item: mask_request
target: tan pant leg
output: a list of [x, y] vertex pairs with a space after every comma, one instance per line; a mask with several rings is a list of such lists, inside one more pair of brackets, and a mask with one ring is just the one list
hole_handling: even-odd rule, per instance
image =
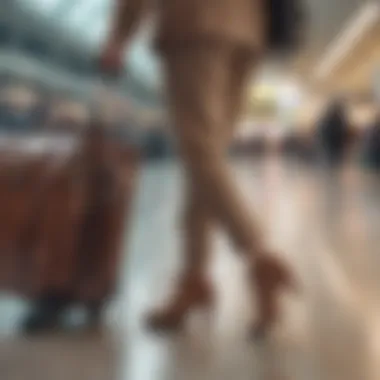
[[[219, 48], [211, 50], [199, 48], [176, 55], [168, 56], [166, 60], [170, 98], [175, 126], [184, 163], [194, 190], [191, 194], [196, 194], [198, 204], [206, 205], [205, 212], [202, 216], [202, 224], [207, 219], [210, 224], [210, 210], [214, 219], [222, 224], [230, 234], [233, 241], [244, 250], [253, 254], [258, 247], [259, 238], [253, 219], [244, 204], [230, 174], [228, 164], [225, 159], [225, 149], [221, 149], [225, 144], [221, 144], [225, 137], [231, 123], [230, 98], [229, 94], [231, 79], [234, 75], [232, 70], [235, 54], [233, 50], [225, 48]], [[201, 218], [199, 211], [195, 212], [197, 224]]]
[[[207, 262], [211, 249], [211, 234], [214, 223], [212, 216], [207, 203], [202, 196], [202, 192], [197, 192], [196, 188], [190, 180], [187, 186], [187, 193], [185, 196], [184, 219], [184, 237], [185, 265], [184, 269], [185, 273], [202, 273], [207, 266]], [[252, 60], [242, 54], [237, 54], [230, 59], [230, 76], [227, 84], [226, 97], [226, 118], [228, 122], [223, 130], [218, 137], [221, 151], [227, 156], [227, 152], [233, 136], [245, 93], [245, 85], [252, 68]]]
[[185, 262], [184, 263], [183, 274], [196, 274], [203, 276], [205, 271], [211, 250], [211, 235], [213, 224], [212, 216], [209, 211], [207, 206], [203, 200], [202, 195], [192, 183], [189, 179], [186, 189], [184, 210], [183, 213], [183, 245]]
[[254, 68], [255, 61], [243, 51], [240, 54], [237, 50], [231, 58], [230, 69], [229, 87], [226, 102], [226, 106], [228, 110], [228, 115], [227, 115], [229, 122], [224, 131], [221, 144], [225, 150], [229, 147], [232, 141], [234, 133], [236, 130], [240, 114], [242, 110], [243, 103], [246, 93], [247, 86], [250, 74], [251, 74]]

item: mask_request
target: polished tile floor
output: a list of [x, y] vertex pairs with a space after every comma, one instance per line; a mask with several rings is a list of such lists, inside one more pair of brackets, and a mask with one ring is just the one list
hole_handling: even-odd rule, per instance
[[107, 315], [107, 326], [101, 331], [49, 335], [32, 339], [18, 336], [17, 323], [25, 311], [26, 305], [14, 299], [0, 299], [0, 380], [34, 379], [39, 380], [185, 380], [190, 379], [225, 380], [378, 380], [380, 376], [380, 260], [380, 179], [349, 166], [338, 172], [327, 171], [273, 159], [261, 162], [236, 162], [235, 167], [242, 189], [265, 228], [270, 243], [292, 266], [302, 285], [302, 290], [298, 295], [283, 299], [283, 319], [266, 343], [254, 344], [247, 339], [246, 329], [251, 315], [255, 313], [254, 299], [250, 298], [244, 283], [244, 267], [225, 237], [219, 231], [215, 235], [215, 252], [211, 272], [218, 290], [218, 305], [215, 315], [193, 315], [187, 329], [177, 336], [161, 337], [153, 336], [144, 331], [141, 322], [146, 311], [165, 297], [180, 263], [178, 224], [181, 182], [179, 169], [172, 163], [143, 168], [132, 230], [121, 271], [120, 293], [111, 305]]

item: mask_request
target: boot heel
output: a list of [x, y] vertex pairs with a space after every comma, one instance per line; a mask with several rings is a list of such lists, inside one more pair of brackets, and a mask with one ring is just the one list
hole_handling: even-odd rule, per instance
[[282, 278], [279, 285], [283, 290], [296, 294], [300, 293], [301, 290], [298, 283], [294, 277], [293, 277], [289, 271], [283, 269], [282, 274]]
[[257, 263], [252, 273], [252, 287], [256, 286], [258, 291], [259, 313], [260, 317], [253, 327], [250, 335], [256, 340], [264, 339], [269, 331], [278, 319], [279, 292], [283, 290], [293, 291], [297, 292], [298, 288], [296, 282], [291, 273], [286, 266], [276, 259], [268, 255], [260, 258]]
[[214, 300], [213, 293], [208, 283], [201, 282], [197, 279], [189, 278], [180, 285], [176, 294], [164, 308], [149, 314], [146, 321], [146, 324], [149, 330], [165, 332], [176, 331], [182, 328], [189, 313], [196, 310], [210, 310], [214, 304]]
[[202, 295], [200, 295], [199, 299], [195, 302], [195, 306], [203, 310], [208, 311], [212, 309], [213, 309], [215, 302], [215, 298], [213, 293], [209, 290], [205, 291]]

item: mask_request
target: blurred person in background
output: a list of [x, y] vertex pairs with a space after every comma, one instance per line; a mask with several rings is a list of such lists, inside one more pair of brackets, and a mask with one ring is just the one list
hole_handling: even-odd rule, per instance
[[346, 156], [348, 146], [350, 137], [350, 128], [348, 119], [346, 113], [346, 108], [343, 99], [336, 99], [328, 106], [327, 110], [319, 122], [317, 129], [318, 139], [323, 161], [329, 166], [333, 166], [334, 167], [341, 164]]
[[372, 122], [364, 136], [362, 147], [362, 157], [364, 161], [365, 166], [376, 170], [380, 169], [380, 110], [376, 116], [375, 120]]
[[59, 99], [55, 102], [51, 104], [50, 111], [47, 123], [47, 127], [58, 131], [67, 132], [79, 132], [83, 131], [88, 124], [90, 120], [89, 110], [86, 105], [69, 99]]
[[46, 126], [51, 106], [51, 97], [52, 95], [49, 90], [42, 87], [42, 88], [39, 89], [39, 99], [33, 111], [33, 119], [34, 123], [38, 129], [42, 129], [47, 127]]
[[37, 115], [35, 113], [40, 101], [39, 94], [32, 88], [19, 84], [8, 85], [2, 92], [1, 113], [1, 129], [10, 133], [28, 132], [36, 129], [38, 121]]
[[[266, 332], [277, 317], [278, 292], [293, 282], [289, 270], [280, 259], [269, 253], [249, 206], [244, 202], [234, 180], [226, 159], [227, 150], [232, 138], [243, 98], [252, 68], [257, 67], [267, 46], [267, 3], [256, 0], [224, 0], [217, 3], [203, 0], [168, 0], [157, 3], [158, 23], [158, 35], [156, 46], [161, 56], [165, 73], [173, 128], [176, 135], [187, 178], [186, 199], [183, 217], [184, 235], [184, 265], [173, 295], [166, 305], [149, 315], [148, 326], [156, 330], [172, 330], [180, 327], [189, 313], [196, 308], [213, 306], [214, 293], [206, 272], [210, 251], [211, 230], [218, 225], [224, 228], [238, 250], [244, 254], [248, 270], [251, 292], [257, 289], [259, 313], [258, 321], [253, 326], [253, 332], [260, 335]], [[102, 70], [116, 74], [120, 72], [126, 46], [140, 22], [150, 11], [150, 1], [138, 0], [118, 0], [112, 29], [101, 58]], [[276, 21], [286, 14], [276, 7], [271, 10]], [[276, 24], [276, 40], [282, 40], [286, 33]]]

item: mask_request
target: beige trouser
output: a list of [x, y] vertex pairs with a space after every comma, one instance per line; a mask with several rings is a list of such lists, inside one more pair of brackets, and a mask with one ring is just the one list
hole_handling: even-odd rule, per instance
[[251, 55], [245, 50], [227, 45], [209, 46], [188, 48], [178, 52], [165, 55], [164, 64], [166, 69], [169, 97], [175, 133], [176, 133], [187, 176], [187, 196], [184, 214], [186, 272], [202, 271], [210, 249], [210, 229], [215, 222], [224, 228], [236, 246], [250, 256], [254, 255], [260, 248], [260, 238], [258, 229], [251, 214], [249, 205], [244, 202], [235, 183], [226, 158], [227, 149], [231, 140], [241, 107], [246, 83], [249, 78], [253, 61]]

